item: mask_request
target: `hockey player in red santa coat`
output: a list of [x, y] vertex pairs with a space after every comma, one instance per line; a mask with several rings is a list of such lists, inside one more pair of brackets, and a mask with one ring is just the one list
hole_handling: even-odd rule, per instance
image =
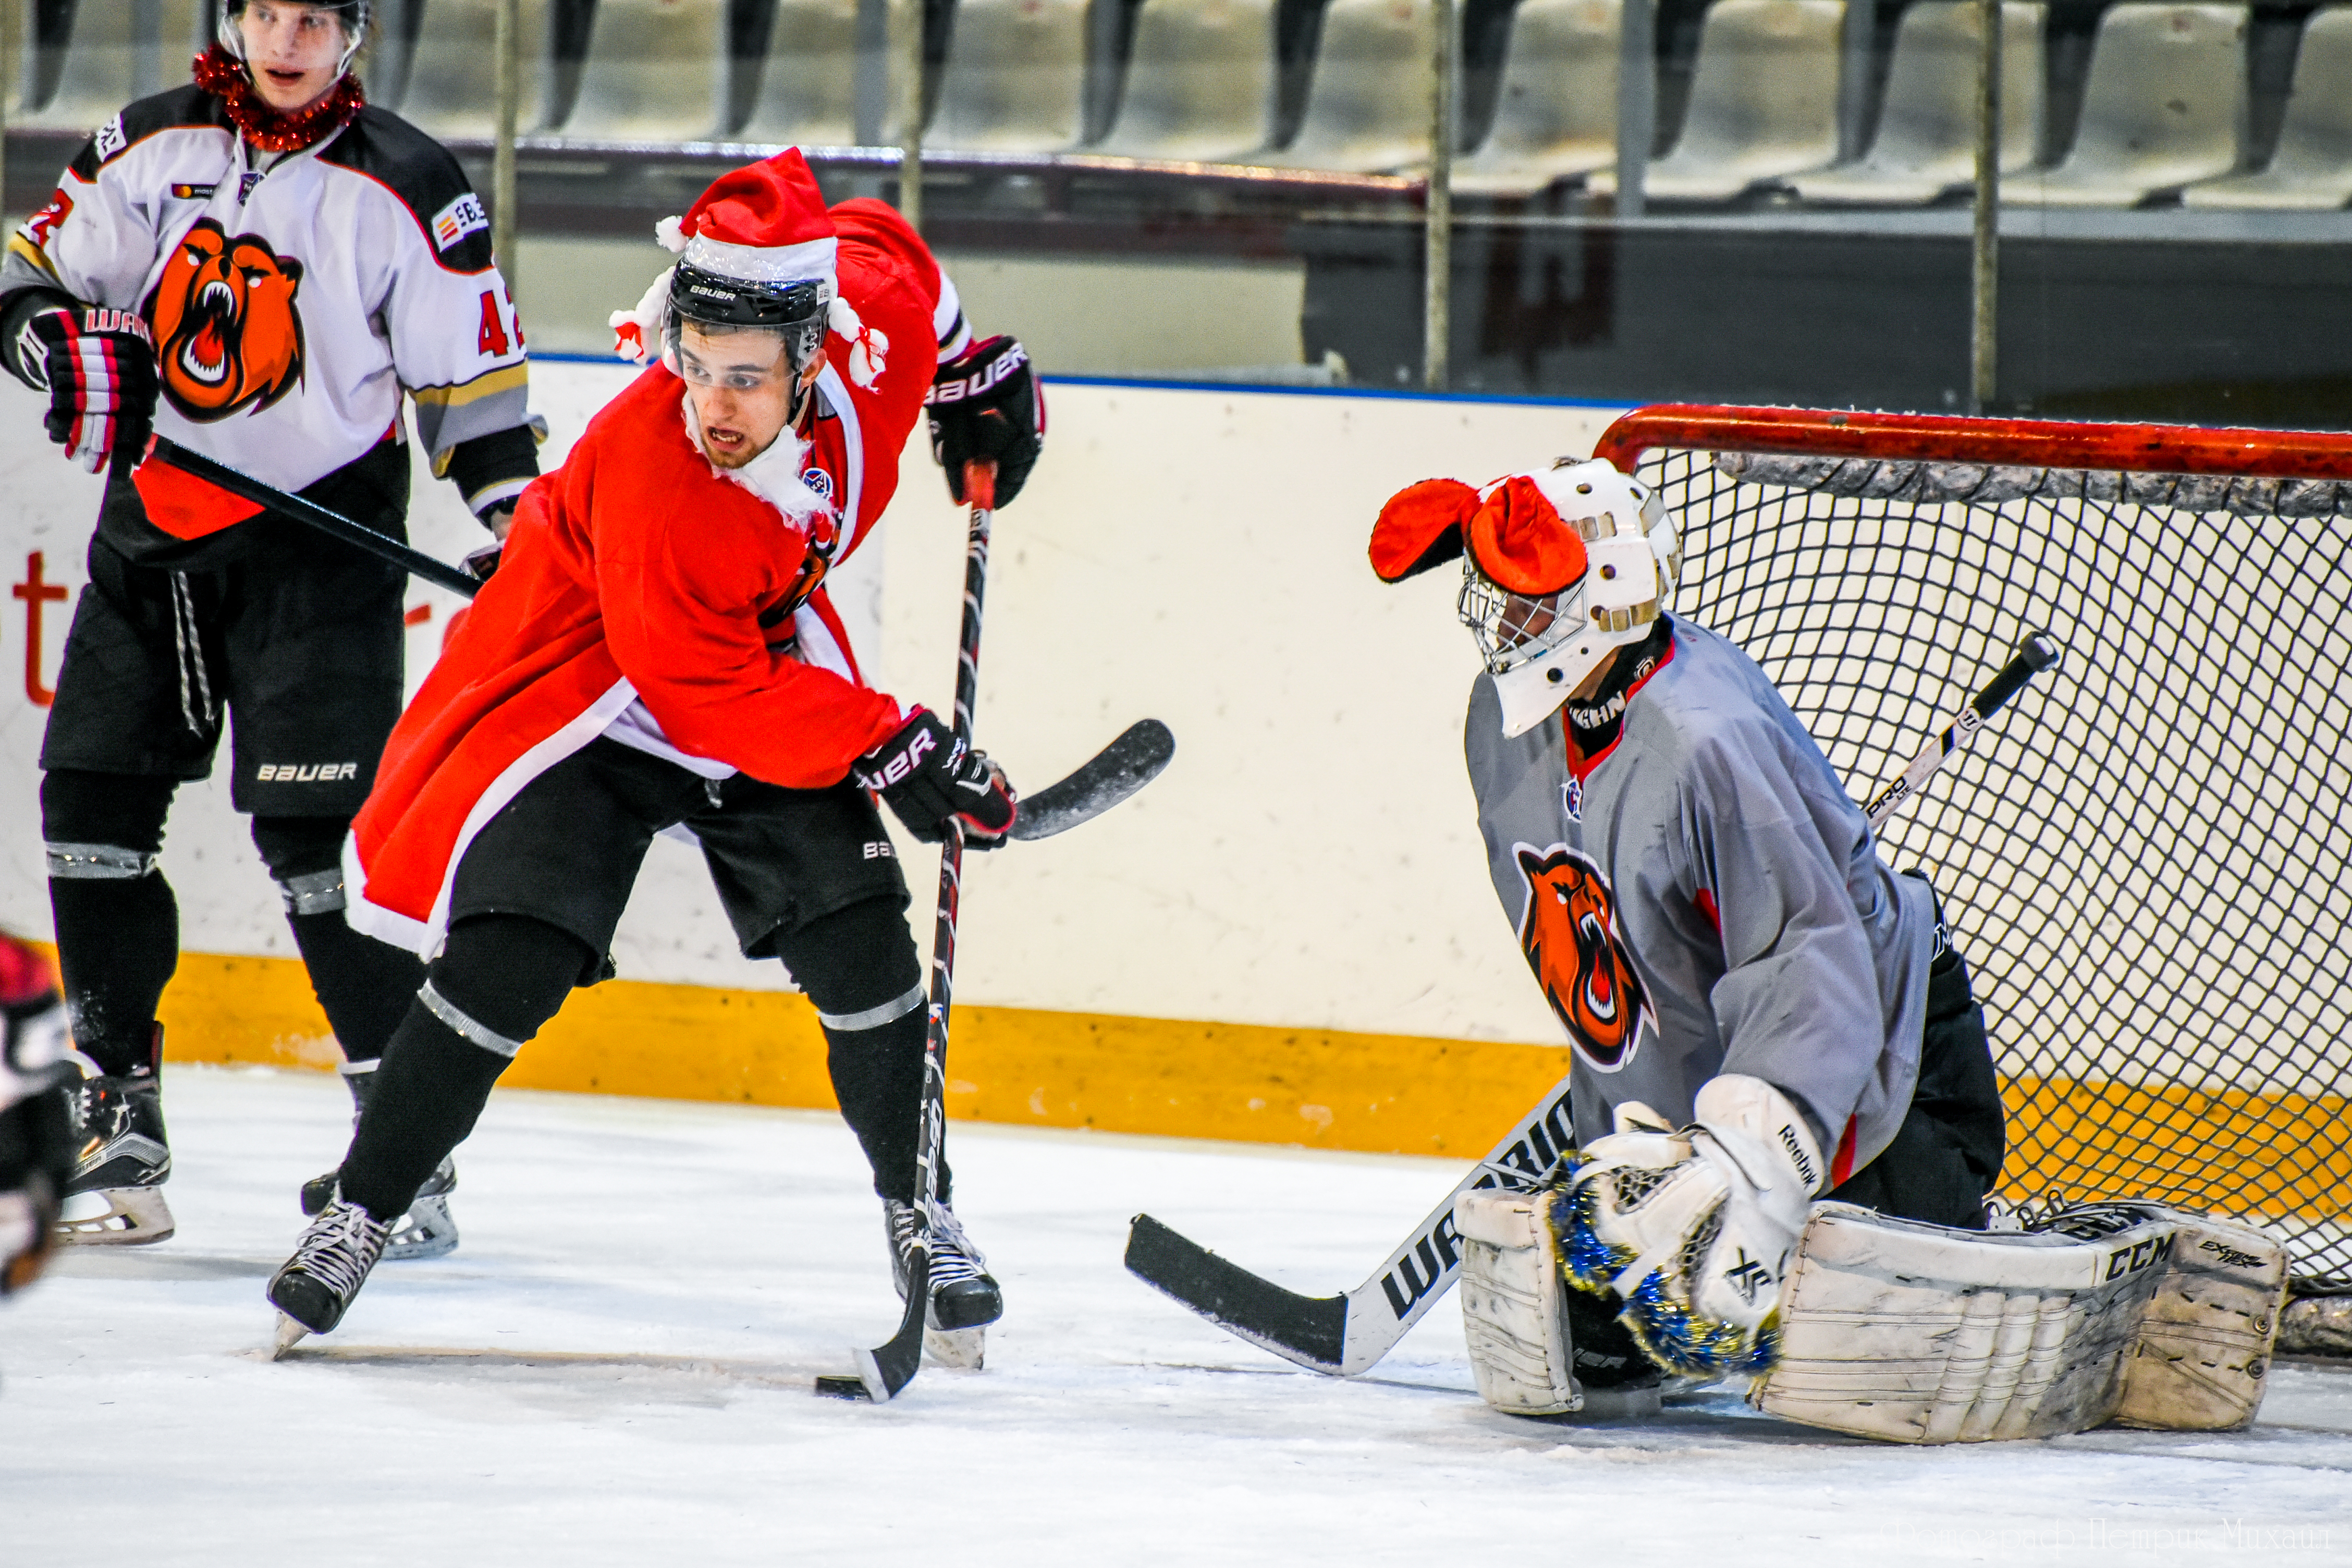
[[[365, 1279], [406, 1195], [470, 1131], [495, 1080], [575, 986], [594, 980], [651, 837], [681, 825], [698, 838], [746, 956], [781, 958], [817, 1007], [838, 1100], [871, 1164], [900, 1279], [920, 1220], [912, 1209], [926, 1018], [920, 963], [903, 913], [909, 895], [869, 791], [877, 791], [917, 836], [934, 840], [959, 816], [973, 848], [999, 843], [1013, 826], [1016, 796], [994, 763], [963, 748], [938, 718], [865, 685], [822, 581], [864, 539], [897, 488], [896, 458], [926, 399], [952, 489], [968, 458], [995, 461], [999, 505], [1016, 494], [1037, 452], [1042, 407], [1021, 346], [1006, 337], [972, 344], [952, 288], [917, 235], [887, 205], [857, 199], [827, 210], [804, 161], [793, 151], [719, 178], [680, 222], [661, 226], [679, 262], [617, 326], [626, 347], [657, 350], [659, 360], [596, 416], [563, 467], [526, 491], [501, 564], [397, 727], [345, 851], [354, 926], [434, 958], [341, 1167], [339, 1190], [268, 1287], [284, 1341], [336, 1327]], [[950, 1209], [944, 1173], [930, 1262], [930, 1326], [973, 1331], [1000, 1315], [1000, 1291]]]

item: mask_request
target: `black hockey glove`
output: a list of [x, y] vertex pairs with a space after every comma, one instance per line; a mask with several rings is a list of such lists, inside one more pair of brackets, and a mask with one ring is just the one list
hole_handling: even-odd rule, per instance
[[1001, 769], [982, 752], [968, 750], [935, 715], [920, 707], [889, 740], [861, 756], [851, 771], [861, 786], [878, 793], [914, 836], [925, 843], [941, 842], [950, 818], [961, 820], [968, 848], [985, 851], [1003, 843], [1017, 816], [1017, 795]]
[[134, 312], [79, 304], [42, 310], [25, 323], [15, 345], [16, 359], [26, 376], [47, 390], [51, 407], [44, 424], [49, 438], [88, 471], [100, 471], [117, 450], [136, 454], [146, 444], [157, 400], [158, 382], [148, 324]]
[[964, 465], [972, 459], [992, 459], [996, 463], [995, 505], [1008, 504], [1019, 492], [1038, 458], [1045, 423], [1045, 401], [1024, 347], [1013, 338], [1001, 334], [975, 344], [964, 356], [940, 368], [925, 401], [934, 455], [945, 470], [952, 499], [964, 503]]

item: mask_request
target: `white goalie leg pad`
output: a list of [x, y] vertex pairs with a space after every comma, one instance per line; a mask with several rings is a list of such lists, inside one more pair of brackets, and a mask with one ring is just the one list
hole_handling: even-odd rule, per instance
[[[2099, 1205], [2099, 1210], [2124, 1208], [2163, 1217], [2176, 1226], [2176, 1238], [2140, 1326], [2137, 1346], [2126, 1363], [2125, 1394], [2115, 1418], [2124, 1426], [2170, 1430], [2239, 1430], [2252, 1424], [2259, 1411], [2284, 1305], [2288, 1262], [2284, 1246], [2266, 1232], [2241, 1222], [2146, 1205]], [[2047, 1222], [2052, 1229], [2064, 1231], [2075, 1211], [2063, 1211]]]
[[1566, 1287], [1556, 1262], [1550, 1225], [1545, 1215], [1549, 1194], [1486, 1189], [1466, 1192], [1455, 1200], [1454, 1226], [1463, 1247], [1463, 1265], [1458, 1291], [1470, 1358], [1480, 1394], [1495, 1409], [1519, 1415], [1565, 1415], [1582, 1408], [1583, 1394], [1572, 1373], [1572, 1344], [1567, 1315]]
[[1976, 1232], [1889, 1218], [1853, 1205], [1818, 1204], [1803, 1233], [1780, 1304], [1780, 1360], [1750, 1395], [1759, 1408], [1787, 1419], [1855, 1435], [1920, 1444], [2041, 1437], [2084, 1430], [2115, 1417], [2126, 1395], [2126, 1369], [2179, 1226], [2152, 1211], [2108, 1207], [2098, 1235]]

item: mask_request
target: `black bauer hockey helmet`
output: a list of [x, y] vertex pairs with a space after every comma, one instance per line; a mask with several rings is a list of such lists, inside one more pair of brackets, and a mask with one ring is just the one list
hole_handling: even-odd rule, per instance
[[[280, 4], [299, 5], [306, 9], [333, 14], [341, 24], [346, 42], [339, 61], [339, 70], [348, 70], [352, 60], [363, 45], [373, 9], [371, 0], [275, 0]], [[244, 39], [236, 24], [250, 0], [220, 0], [216, 30], [217, 40], [235, 58], [244, 59]]]
[[673, 271], [669, 290], [670, 321], [666, 335], [674, 341], [681, 321], [692, 321], [707, 326], [768, 331], [778, 335], [793, 372], [803, 369], [822, 347], [831, 300], [830, 285], [822, 279], [804, 279], [776, 282], [727, 277], [680, 262]]

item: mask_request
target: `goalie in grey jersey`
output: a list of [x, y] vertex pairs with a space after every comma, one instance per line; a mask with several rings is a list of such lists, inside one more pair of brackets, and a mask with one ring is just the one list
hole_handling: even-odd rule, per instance
[[1533, 1415], [1579, 1410], [1599, 1391], [1622, 1413], [1655, 1403], [1659, 1372], [1706, 1379], [1748, 1373], [1763, 1409], [1813, 1425], [1916, 1443], [2041, 1436], [2100, 1423], [2220, 1429], [2252, 1420], [2284, 1280], [2284, 1251], [2253, 1228], [2136, 1202], [2054, 1209], [2029, 1232], [1986, 1235], [1986, 1201], [2004, 1158], [2003, 1116], [1981, 1012], [1927, 879], [1885, 866], [1864, 814], [1761, 669], [1728, 640], [1667, 614], [1683, 558], [1659, 500], [1604, 461], [1566, 462], [1477, 489], [1449, 479], [1423, 481], [1390, 500], [1370, 541], [1374, 570], [1391, 583], [1465, 556], [1458, 607], [1486, 661], [1470, 700], [1465, 745], [1495, 889], [1572, 1051], [1576, 1148], [1538, 1192], [1469, 1191], [1457, 1202], [1465, 1324], [1481, 1393], [1501, 1410]]
[[[1486, 661], [1471, 696], [1465, 745], [1496, 892], [1573, 1053], [1573, 1101], [1580, 1150], [1562, 1254], [1577, 1282], [1614, 1292], [1646, 1358], [1675, 1372], [1706, 1374], [1759, 1368], [1769, 1342], [1760, 1338], [1811, 1200], [1826, 1195], [1940, 1226], [1979, 1227], [2003, 1155], [2002, 1116], [1981, 1016], [1927, 882], [1885, 867], [1860, 809], [1763, 672], [1731, 642], [1665, 613], [1681, 562], [1675, 531], [1654, 496], [1602, 461], [1510, 477], [1483, 492], [1451, 479], [1423, 481], [1390, 500], [1371, 541], [1374, 569], [1392, 583], [1466, 553], [1459, 607]], [[1586, 1363], [1628, 1349], [1602, 1312], [1578, 1337]]]

